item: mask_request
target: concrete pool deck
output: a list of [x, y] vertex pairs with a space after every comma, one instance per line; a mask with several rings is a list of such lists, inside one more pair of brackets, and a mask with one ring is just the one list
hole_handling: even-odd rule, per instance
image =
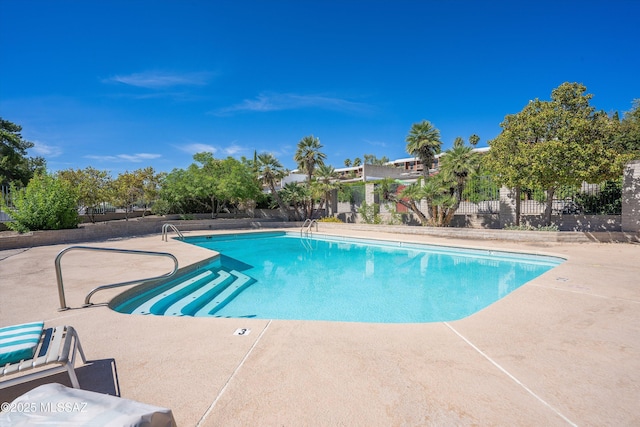
[[[54, 263], [57, 253], [70, 245], [43, 246], [24, 250], [0, 251], [0, 326], [42, 319], [49, 326], [68, 324], [76, 328], [90, 363], [76, 369], [82, 389], [120, 394], [124, 397], [172, 409], [178, 426], [310, 425], [414, 426], [418, 425], [621, 426], [640, 425], [640, 245], [632, 244], [478, 241], [321, 228], [321, 233], [392, 239], [443, 245], [519, 251], [560, 256], [568, 260], [474, 315], [458, 321], [420, 324], [390, 324], [139, 316], [118, 314], [103, 304], [59, 312]], [[86, 295], [94, 286], [155, 275], [173, 267], [165, 258], [69, 251], [61, 261], [68, 306], [80, 308]], [[156, 236], [87, 243], [91, 246], [172, 252], [183, 267], [211, 256], [210, 251], [174, 240], [163, 242]], [[70, 386], [68, 376], [60, 375], [0, 390], [0, 402], [8, 401], [40, 384], [54, 380]], [[104, 303], [123, 289], [97, 293], [91, 300]], [[233, 335], [241, 327], [251, 330], [248, 335]], [[217, 233], [210, 231], [186, 235]]]

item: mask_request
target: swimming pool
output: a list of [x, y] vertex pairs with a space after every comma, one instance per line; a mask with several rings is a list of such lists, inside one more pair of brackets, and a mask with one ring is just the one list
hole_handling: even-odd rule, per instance
[[464, 318], [488, 306], [534, 278], [563, 262], [562, 258], [491, 251], [464, 249], [368, 239], [347, 238], [315, 234], [311, 237], [301, 237], [299, 233], [283, 232], [254, 232], [185, 238], [185, 242], [217, 251], [221, 256], [203, 268], [160, 285], [136, 287], [116, 298], [111, 305], [117, 311], [135, 314], [180, 315], [216, 317], [399, 323], [449, 321]]

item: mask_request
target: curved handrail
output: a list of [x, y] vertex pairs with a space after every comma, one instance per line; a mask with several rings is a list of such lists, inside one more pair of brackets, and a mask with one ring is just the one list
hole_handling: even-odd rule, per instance
[[178, 271], [178, 259], [172, 254], [164, 252], [157, 252], [136, 250], [82, 246], [70, 246], [59, 252], [55, 259], [55, 265], [57, 282], [60, 304], [60, 311], [70, 309], [66, 305], [61, 266], [61, 259], [64, 254], [72, 250], [83, 250], [122, 253], [156, 256], [163, 256], [171, 258], [174, 262], [174, 267], [171, 272], [158, 276], [118, 283], [99, 286], [91, 290], [85, 299], [85, 306], [91, 305], [90, 300], [91, 296], [100, 290], [113, 288], [141, 282], [171, 277]]
[[[306, 219], [303, 224], [300, 231], [302, 237], [303, 231], [306, 231], [306, 235], [307, 234], [311, 231], [311, 227], [315, 224], [316, 232], [318, 231], [318, 223], [317, 219]], [[306, 225], [306, 230], [305, 228]]]
[[182, 240], [184, 240], [184, 235], [179, 231], [175, 225], [168, 223], [164, 223], [162, 229], [162, 240], [164, 241], [168, 241], [168, 229], [170, 228], [178, 234], [178, 238]]

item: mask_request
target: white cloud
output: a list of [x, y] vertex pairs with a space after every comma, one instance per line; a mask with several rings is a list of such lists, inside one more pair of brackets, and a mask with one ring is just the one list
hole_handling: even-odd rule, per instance
[[147, 88], [148, 89], [159, 89], [178, 86], [205, 86], [212, 77], [212, 73], [206, 72], [176, 73], [172, 73], [156, 71], [134, 73], [126, 75], [117, 75], [104, 80], [106, 82], [116, 82], [131, 86]]
[[32, 152], [38, 156], [46, 157], [50, 158], [60, 156], [64, 151], [59, 147], [45, 144], [38, 141], [33, 141], [34, 146], [28, 150]]
[[218, 150], [215, 147], [208, 144], [198, 143], [191, 143], [184, 145], [178, 145], [177, 148], [190, 154], [194, 154], [202, 152], [210, 152], [215, 154]]
[[226, 115], [237, 112], [244, 112], [248, 111], [259, 112], [265, 112], [309, 108], [315, 108], [345, 112], [364, 112], [369, 110], [369, 106], [365, 104], [338, 98], [319, 95], [302, 95], [287, 93], [282, 94], [274, 93], [262, 93], [254, 99], [246, 99], [238, 104], [216, 110], [212, 114], [219, 115]]
[[224, 151], [227, 155], [232, 156], [233, 156], [239, 153], [245, 152], [246, 150], [245, 148], [237, 145], [232, 145], [230, 146], [225, 148]]
[[386, 142], [363, 139], [363, 143], [364, 142], [369, 145], [373, 146], [382, 147], [387, 147], [388, 145]]
[[100, 161], [124, 161], [128, 162], [139, 163], [146, 160], [151, 160], [163, 157], [159, 154], [143, 153], [139, 153], [137, 154], [129, 154], [107, 155], [88, 155], [83, 157], [87, 158]]

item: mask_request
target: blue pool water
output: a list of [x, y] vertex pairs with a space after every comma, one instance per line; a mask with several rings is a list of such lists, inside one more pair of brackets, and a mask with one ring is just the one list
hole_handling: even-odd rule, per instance
[[471, 250], [414, 244], [322, 236], [314, 234], [312, 238], [300, 237], [299, 233], [276, 232], [236, 234], [186, 238], [186, 242], [220, 252], [221, 257], [203, 270], [194, 271], [190, 276], [142, 291], [134, 289], [119, 299], [115, 309], [126, 313], [250, 318], [399, 323], [449, 321], [464, 318], [488, 306], [534, 278], [563, 262], [561, 258], [478, 250]]

